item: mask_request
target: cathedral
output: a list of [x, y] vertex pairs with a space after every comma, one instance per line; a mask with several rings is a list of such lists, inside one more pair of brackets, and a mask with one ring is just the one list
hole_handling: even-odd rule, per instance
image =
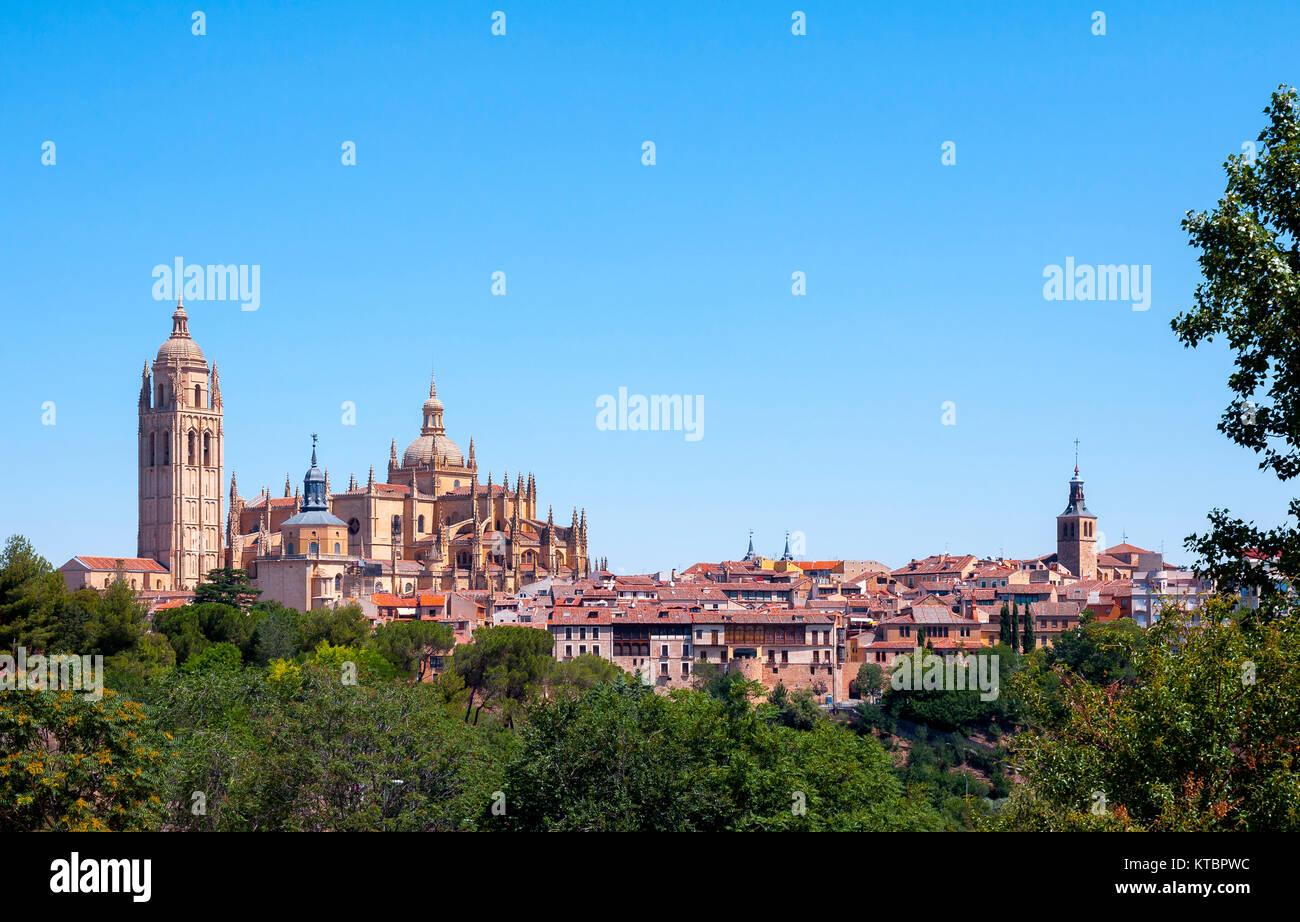
[[385, 480], [377, 480], [373, 466], [364, 484], [351, 476], [345, 491], [332, 492], [328, 471], [319, 468], [314, 435], [310, 465], [299, 490], [287, 476], [282, 497], [264, 488], [249, 500], [241, 496], [232, 471], [222, 539], [223, 406], [216, 365], [209, 366], [190, 334], [184, 305], [177, 302], [171, 335], [143, 374], [139, 410], [139, 555], [167, 567], [171, 589], [192, 589], [209, 569], [226, 566], [244, 569], [264, 597], [304, 611], [379, 592], [407, 595], [420, 591], [485, 590], [507, 593], [553, 574], [584, 577], [589, 573], [586, 514], [574, 508], [569, 525], [557, 525], [551, 508], [542, 517], [535, 476], [518, 474], [512, 487], [506, 474], [498, 484], [490, 473], [482, 483], [472, 438], [466, 454], [448, 435], [434, 379], [421, 406], [419, 432], [399, 458], [396, 440], [391, 443]]
[[[364, 485], [352, 477], [343, 492], [330, 491], [328, 472], [320, 474], [319, 501], [308, 498], [316, 462], [315, 453], [302, 490], [291, 493], [288, 476], [282, 497], [273, 497], [267, 488], [248, 501], [239, 494], [234, 474], [231, 478], [226, 553], [227, 565], [246, 569], [259, 589], [265, 573], [283, 569], [285, 560], [298, 560], [305, 575], [297, 582], [314, 587], [309, 595], [272, 589], [270, 596], [299, 608], [321, 607], [382, 590], [405, 596], [418, 591], [489, 590], [507, 593], [552, 574], [585, 576], [589, 573], [586, 514], [574, 508], [569, 526], [556, 525], [552, 510], [540, 517], [536, 479], [519, 474], [512, 488], [506, 475], [497, 484], [491, 474], [481, 483], [472, 439], [467, 456], [445, 432], [443, 406], [431, 377], [428, 397], [421, 406], [421, 430], [399, 458], [395, 439], [391, 444], [386, 479], [379, 482], [372, 467]], [[284, 529], [305, 511], [320, 511], [342, 525], [341, 541], [312, 542], [310, 534], [293, 541]]]

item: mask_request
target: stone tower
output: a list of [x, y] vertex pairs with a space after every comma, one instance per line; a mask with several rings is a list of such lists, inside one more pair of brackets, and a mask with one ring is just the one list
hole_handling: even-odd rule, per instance
[[1057, 517], [1057, 556], [1059, 563], [1081, 579], [1090, 580], [1097, 578], [1097, 555], [1096, 518], [1087, 508], [1076, 458], [1073, 478], [1069, 481], [1069, 500], [1065, 511]]
[[208, 570], [221, 566], [222, 478], [224, 446], [221, 397], [217, 368], [208, 366], [200, 348], [190, 337], [187, 314], [178, 300], [170, 337], [161, 345], [151, 369], [146, 362], [139, 400], [139, 478], [138, 557], [152, 558], [168, 568], [173, 589], [192, 589]]

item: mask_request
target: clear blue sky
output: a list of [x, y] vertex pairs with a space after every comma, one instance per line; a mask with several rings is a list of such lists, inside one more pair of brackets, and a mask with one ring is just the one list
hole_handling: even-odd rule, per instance
[[[168, 335], [171, 305], [151, 299], [152, 266], [170, 262], [259, 264], [262, 307], [249, 313], [226, 301], [189, 304], [192, 334], [222, 371], [228, 462], [246, 495], [303, 477], [313, 430], [338, 488], [414, 438], [432, 363], [452, 439], [476, 442], [481, 473], [530, 470], [562, 523], [575, 503], [587, 507], [592, 552], [629, 571], [740, 556], [751, 527], [760, 551], [779, 552], [786, 529], [805, 533], [808, 557], [878, 558], [893, 565], [940, 550], [1022, 556], [1051, 552], [1078, 436], [1088, 498], [1109, 544], [1128, 539], [1182, 559], [1181, 542], [1216, 504], [1273, 525], [1288, 493], [1215, 431], [1230, 361], [1223, 346], [1187, 352], [1167, 324], [1190, 300], [1197, 264], [1178, 223], [1187, 209], [1211, 207], [1223, 189], [1222, 161], [1258, 133], [1271, 89], [1296, 79], [1296, 3], [858, 3], [788, 2], [272, 4], [6, 4], [0, 23], [0, 258], [5, 334], [0, 340], [0, 531], [26, 533], [57, 566], [74, 553], [134, 555], [136, 535], [136, 405], [141, 365]], [[1043, 266], [1075, 261], [1152, 265], [1152, 308], [1135, 313], [1126, 302], [1045, 302]], [[622, 385], [634, 393], [703, 394], [706, 434], [598, 431], [595, 400]], [[790, 35], [793, 8], [807, 12], [808, 35]], [[492, 10], [507, 12], [507, 36], [490, 35]], [[490, 295], [492, 271], [507, 272], [508, 295]], [[791, 296], [792, 271], [807, 272], [807, 296]], [[340, 144], [357, 143], [357, 166], [340, 165]], [[341, 426], [340, 404], [357, 403], [357, 426]], [[1090, 13], [1107, 12], [1107, 35], [1092, 36]], [[206, 36], [190, 34], [194, 8], [206, 11]], [[941, 425], [941, 403], [956, 402], [957, 426]], [[656, 142], [657, 165], [641, 165], [642, 141]], [[941, 146], [956, 141], [957, 166], [940, 165]], [[56, 402], [57, 425], [41, 425], [42, 402]], [[57, 165], [40, 165], [45, 140], [56, 142]]]

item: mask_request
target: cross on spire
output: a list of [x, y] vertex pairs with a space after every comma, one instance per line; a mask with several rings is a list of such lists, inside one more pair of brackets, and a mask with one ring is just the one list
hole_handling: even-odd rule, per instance
[[1075, 473], [1077, 474], [1079, 470], [1078, 463], [1078, 457], [1080, 440], [1076, 437], [1074, 441], [1075, 451]]

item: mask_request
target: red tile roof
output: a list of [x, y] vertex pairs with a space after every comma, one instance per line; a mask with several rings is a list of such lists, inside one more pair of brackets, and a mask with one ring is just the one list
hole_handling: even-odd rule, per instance
[[93, 571], [115, 571], [119, 560], [127, 572], [146, 572], [167, 573], [168, 569], [153, 559], [130, 557], [120, 557], [76, 555], [68, 563], [76, 562]]

